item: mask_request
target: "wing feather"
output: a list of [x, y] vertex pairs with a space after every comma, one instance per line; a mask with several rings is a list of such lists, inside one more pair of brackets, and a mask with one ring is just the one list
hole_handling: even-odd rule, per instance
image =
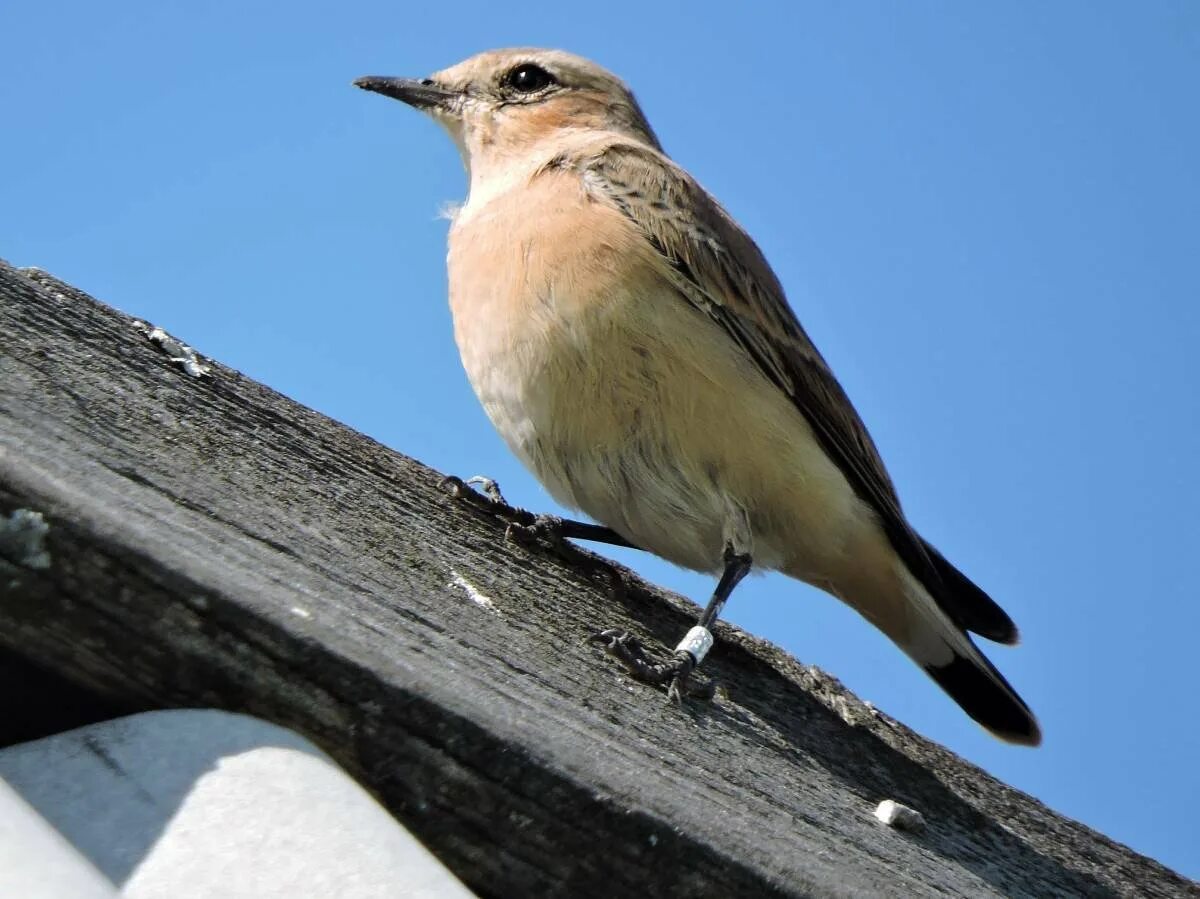
[[[1015, 642], [1017, 629], [999, 606], [948, 564], [914, 532], [903, 515], [897, 493], [873, 441], [849, 399], [788, 305], [781, 285], [753, 240], [693, 178], [662, 154], [643, 144], [612, 142], [574, 161], [594, 199], [614, 205], [630, 219], [669, 265], [670, 276], [679, 293], [721, 327], [775, 385], [787, 394], [809, 423], [822, 446], [843, 472], [856, 494], [874, 510], [898, 555], [944, 610], [958, 625], [1002, 642]], [[974, 589], [965, 593], [942, 577], [946, 568]]]

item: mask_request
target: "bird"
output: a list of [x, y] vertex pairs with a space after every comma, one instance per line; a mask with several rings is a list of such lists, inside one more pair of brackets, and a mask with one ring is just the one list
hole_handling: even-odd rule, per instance
[[638, 641], [620, 629], [603, 630], [597, 638], [639, 678], [661, 684], [677, 699], [713, 643], [711, 627], [747, 572], [774, 570], [829, 592], [885, 634], [986, 730], [1011, 744], [1039, 745], [1042, 732], [1031, 710], [970, 636], [1016, 645], [1019, 633], [1008, 613], [919, 535], [903, 513], [896, 489], [863, 422], [786, 299], [784, 288], [753, 239], [693, 177], [668, 156], [629, 87], [614, 74], [585, 58], [557, 49], [516, 48], [485, 51], [422, 79], [365, 75], [353, 84], [424, 111], [448, 131], [465, 164], [470, 187], [449, 228], [447, 270], [454, 335], [467, 376], [496, 430], [555, 500], [599, 523], [559, 521], [560, 533], [640, 548], [684, 567], [720, 577], [709, 603], [667, 664], [650, 662]]

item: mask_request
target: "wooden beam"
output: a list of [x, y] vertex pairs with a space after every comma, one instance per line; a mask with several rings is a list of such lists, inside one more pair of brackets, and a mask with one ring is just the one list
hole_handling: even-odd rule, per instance
[[[729, 626], [718, 627], [718, 647], [704, 666], [728, 691], [711, 704], [668, 705], [663, 692], [633, 683], [584, 639], [593, 627], [623, 625], [653, 641], [671, 642], [687, 627], [695, 607], [591, 556], [506, 540], [503, 521], [448, 496], [437, 473], [217, 363], [186, 373], [177, 347], [148, 339], [149, 328], [41, 272], [0, 266], [0, 520], [21, 508], [44, 516], [48, 567], [0, 560], [0, 644], [120, 708], [208, 706], [253, 714], [295, 729], [318, 743], [368, 787], [475, 891], [488, 896], [913, 895], [1182, 895], [1196, 885], [1004, 785], [857, 700], [830, 677]], [[920, 810], [928, 827], [915, 835], [881, 825], [871, 813], [886, 798]]]

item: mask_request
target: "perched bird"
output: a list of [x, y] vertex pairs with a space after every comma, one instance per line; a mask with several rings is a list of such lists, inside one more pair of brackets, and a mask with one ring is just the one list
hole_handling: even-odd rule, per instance
[[562, 505], [581, 510], [603, 526], [567, 522], [562, 533], [634, 545], [688, 568], [722, 575], [708, 607], [668, 665], [650, 663], [627, 634], [605, 631], [607, 646], [641, 678], [669, 683], [676, 696], [712, 643], [708, 630], [732, 590], [751, 567], [780, 571], [838, 596], [886, 634], [976, 720], [1001, 739], [1036, 746], [1041, 732], [1031, 711], [966, 633], [1015, 644], [1018, 630], [1005, 612], [919, 535], [908, 522], [876, 448], [850, 401], [787, 304], [783, 288], [754, 242], [701, 185], [667, 156], [631, 92], [617, 77], [590, 61], [558, 50], [512, 49], [485, 52], [426, 78], [364, 77], [354, 83], [427, 112], [451, 133], [469, 172], [469, 197], [454, 216], [449, 235], [449, 290], [456, 340], [470, 381], [492, 421], [510, 447]]

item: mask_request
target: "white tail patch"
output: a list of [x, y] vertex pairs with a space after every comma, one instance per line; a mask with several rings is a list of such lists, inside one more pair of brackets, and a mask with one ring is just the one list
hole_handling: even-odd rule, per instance
[[[900, 566], [900, 573], [905, 595], [918, 614], [914, 626], [910, 628], [910, 636], [901, 648], [920, 665], [942, 667], [951, 664], [956, 656], [964, 657], [990, 675], [991, 667], [978, 649], [963, 630], [956, 625], [939, 606], [923, 585], [913, 577], [906, 567]], [[1007, 692], [1008, 687], [997, 681]]]
[[1042, 737], [1036, 718], [1014, 689], [975, 646], [965, 632], [937, 606], [931, 595], [909, 573], [903, 572], [902, 581], [911, 612], [907, 637], [900, 645], [969, 716], [999, 738], [1020, 745], [1035, 746], [1040, 744]]

